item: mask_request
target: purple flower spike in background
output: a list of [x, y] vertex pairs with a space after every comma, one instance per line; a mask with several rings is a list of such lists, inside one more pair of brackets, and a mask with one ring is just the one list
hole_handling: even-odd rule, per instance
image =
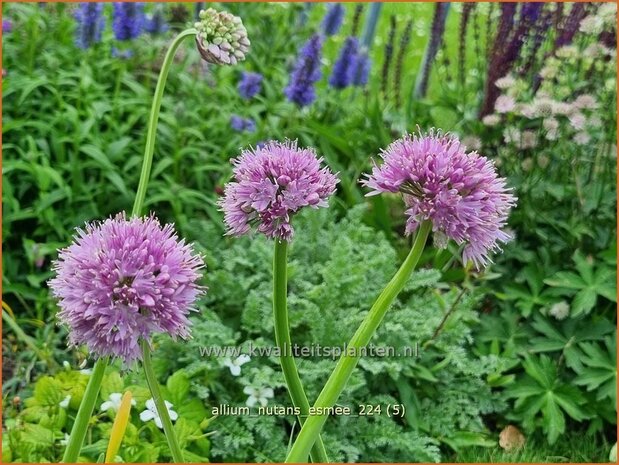
[[49, 285], [60, 306], [58, 320], [68, 327], [70, 344], [75, 346], [85, 344], [95, 357], [109, 356], [120, 358], [128, 364], [140, 358], [140, 340], [149, 340], [154, 333], [167, 333], [171, 336], [186, 338], [190, 335], [188, 315], [203, 289], [195, 283], [201, 276], [200, 269], [204, 266], [202, 258], [194, 254], [191, 247], [178, 239], [171, 224], [162, 226], [155, 217], [126, 219], [123, 213], [99, 223], [88, 224], [84, 230], [78, 230], [73, 243], [61, 251], [53, 266], [56, 276], [49, 281]]
[[357, 56], [358, 48], [358, 40], [354, 37], [348, 37], [343, 45], [338, 58], [334, 65], [331, 75], [329, 79], [329, 84], [336, 89], [342, 89], [347, 87], [351, 84], [353, 67]]
[[270, 141], [260, 148], [243, 151], [239, 157], [233, 161], [234, 167], [233, 171], [234, 179], [226, 185], [224, 196], [220, 203], [225, 215], [225, 221], [230, 235], [240, 235], [248, 233], [252, 225], [257, 225], [257, 230], [269, 237], [289, 241], [295, 233], [291, 223], [291, 217], [303, 207], [308, 206], [313, 208], [326, 207], [328, 197], [334, 193], [338, 179], [327, 167], [321, 167], [322, 158], [318, 158], [314, 150], [310, 148], [298, 148], [296, 142], [284, 142]]
[[243, 71], [241, 75], [241, 79], [238, 85], [238, 89], [240, 96], [244, 99], [250, 99], [260, 92], [262, 84], [263, 77], [260, 73], [248, 72]]
[[2, 23], [2, 32], [6, 33], [10, 33], [12, 31], [13, 27], [13, 25], [11, 21], [9, 20], [3, 20]]
[[318, 34], [314, 34], [305, 44], [302, 49], [290, 77], [289, 83], [285, 90], [288, 100], [296, 104], [301, 107], [309, 105], [314, 102], [316, 97], [314, 85], [321, 77], [320, 63], [322, 46], [322, 39]]
[[103, 15], [103, 3], [80, 3], [75, 13], [75, 18], [77, 22], [76, 35], [76, 44], [79, 48], [86, 49], [95, 43], [100, 42], [105, 23], [105, 19]]
[[351, 67], [351, 84], [358, 87], [365, 87], [368, 83], [369, 73], [371, 65], [371, 62], [366, 51], [360, 51], [357, 55]]
[[113, 7], [113, 29], [116, 40], [125, 41], [135, 39], [140, 35], [145, 24], [144, 7], [143, 3], [133, 2], [114, 2]]
[[151, 16], [147, 18], [146, 17], [144, 27], [147, 32], [152, 35], [158, 35], [163, 33], [168, 30], [168, 26], [165, 20], [165, 4], [157, 4]]
[[336, 34], [340, 29], [342, 25], [345, 11], [344, 6], [340, 3], [334, 3], [330, 5], [328, 10], [324, 17], [322, 25], [325, 36], [331, 36]]
[[230, 121], [231, 126], [235, 131], [240, 132], [256, 132], [256, 125], [255, 121], [250, 118], [244, 118], [237, 115], [232, 115]]
[[431, 220], [437, 246], [444, 248], [450, 238], [459, 244], [466, 244], [463, 250], [464, 262], [472, 261], [478, 269], [487, 265], [490, 260], [488, 256], [490, 252], [499, 248], [498, 242], [505, 243], [512, 238], [502, 230], [506, 223], [509, 211], [517, 201], [506, 186], [505, 179], [497, 175], [493, 162], [474, 152], [467, 153], [457, 138], [432, 131], [426, 135], [408, 135], [394, 142], [382, 152], [383, 164], [375, 167], [363, 184], [373, 190], [367, 195], [375, 195], [385, 192], [401, 192], [408, 207], [407, 234], [414, 232], [422, 221]]

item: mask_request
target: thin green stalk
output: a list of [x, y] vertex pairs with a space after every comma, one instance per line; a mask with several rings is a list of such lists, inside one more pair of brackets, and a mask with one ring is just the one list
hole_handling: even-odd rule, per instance
[[108, 364], [108, 356], [97, 360], [95, 364], [74, 422], [63, 458], [63, 463], [76, 463], [85, 437], [88, 430], [88, 425], [98, 397], [101, 384], [105, 370]]
[[[150, 112], [143, 163], [135, 201], [132, 210], [132, 216], [140, 216], [143, 207], [152, 166], [157, 126], [159, 118], [160, 109], [167, 78], [176, 52], [183, 40], [189, 37], [194, 37], [198, 32], [194, 29], [187, 29], [177, 35], [171, 44], [165, 56], [157, 83]], [[144, 340], [141, 343], [143, 358], [142, 362], [148, 385], [156, 407], [157, 412], [162, 422], [163, 429], [175, 463], [183, 463], [182, 453], [177, 439], [163, 398], [160, 391], [158, 383], [153, 371], [148, 341]]]
[[[398, 271], [384, 289], [377, 299], [362, 323], [349, 342], [346, 352], [341, 357], [314, 405], [315, 409], [327, 409], [333, 407], [347, 383], [360, 358], [361, 350], [368, 344], [393, 301], [403, 288], [416, 266], [424, 249], [432, 224], [428, 221], [424, 221], [420, 227], [410, 252]], [[309, 452], [329, 415], [314, 415], [308, 417], [303, 425], [299, 434], [286, 459], [286, 463], [301, 463], [306, 461]]]
[[[280, 350], [280, 362], [290, 397], [294, 406], [300, 409], [301, 414], [298, 418], [299, 424], [303, 425], [304, 419], [309, 413], [310, 406], [299, 376], [294, 358], [291, 350], [292, 346], [289, 326], [287, 304], [287, 240], [275, 240], [273, 268], [273, 299], [274, 323], [276, 342]], [[327, 463], [328, 459], [324, 445], [319, 435], [311, 450], [310, 455], [313, 462], [318, 463]]]
[[161, 420], [163, 428], [172, 456], [174, 463], [184, 463], [182, 452], [174, 431], [172, 423], [155, 375], [153, 370], [149, 344], [146, 340], [142, 340], [141, 344], [142, 352], [142, 363], [149, 388], [159, 416]]
[[143, 207], [148, 183], [150, 176], [152, 165], [156, 133], [162, 99], [165, 86], [171, 65], [176, 51], [184, 39], [188, 37], [194, 37], [198, 32], [192, 28], [184, 31], [178, 34], [171, 44], [165, 56], [156, 87], [149, 118], [145, 151], [138, 189], [133, 207], [132, 215], [139, 215]]
[[[184, 38], [196, 36], [196, 29], [187, 29], [179, 34], [173, 41], [166, 54], [158, 80], [152, 105], [149, 120], [145, 153], [136, 197], [133, 207], [132, 216], [139, 215], [143, 207], [152, 165], [155, 137], [161, 103], [166, 81], [175, 53]], [[104, 373], [108, 363], [108, 356], [97, 361], [95, 365], [75, 420], [63, 459], [64, 463], [76, 463], [88, 428], [88, 424], [96, 402]], [[143, 341], [142, 346], [146, 376], [159, 415], [162, 420], [164, 428], [175, 462], [182, 462], [182, 455], [172, 428], [168, 413], [161, 397], [156, 379], [153, 375], [150, 359], [150, 350], [147, 342]], [[167, 418], [168, 425], [164, 422]]]

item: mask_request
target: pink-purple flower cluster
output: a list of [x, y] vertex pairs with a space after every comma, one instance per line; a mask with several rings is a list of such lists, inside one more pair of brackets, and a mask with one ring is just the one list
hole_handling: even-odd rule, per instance
[[448, 239], [454, 240], [458, 244], [466, 244], [463, 250], [464, 262], [472, 261], [478, 269], [487, 265], [490, 260], [488, 254], [499, 247], [499, 242], [507, 242], [511, 237], [503, 230], [510, 210], [517, 201], [506, 186], [505, 179], [497, 175], [493, 162], [475, 152], [467, 152], [456, 137], [432, 132], [426, 135], [408, 135], [394, 142], [382, 153], [383, 165], [374, 167], [371, 175], [362, 183], [373, 190], [367, 195], [376, 195], [383, 192], [402, 193], [407, 207], [407, 234], [414, 232], [422, 221], [428, 220], [432, 221], [435, 240], [438, 246], [445, 247]]
[[291, 216], [307, 205], [313, 208], [326, 207], [328, 197], [334, 193], [338, 179], [327, 167], [321, 167], [322, 158], [318, 158], [314, 150], [310, 148], [299, 148], [296, 142], [287, 141], [283, 142], [271, 141], [259, 148], [243, 151], [240, 156], [233, 161], [234, 180], [226, 185], [223, 199], [220, 203], [225, 215], [225, 221], [228, 228], [228, 234], [241, 235], [249, 232], [252, 225], [256, 224], [258, 231], [264, 233], [267, 237], [290, 241], [295, 231], [291, 224]]
[[194, 303], [204, 289], [195, 282], [201, 277], [201, 269], [204, 265], [202, 258], [194, 253], [191, 246], [178, 239], [171, 224], [162, 226], [155, 217], [126, 219], [123, 213], [99, 223], [88, 224], [84, 230], [78, 229], [73, 243], [61, 251], [53, 266], [56, 276], [49, 281], [49, 285], [60, 306], [59, 321], [68, 327], [70, 344], [75, 346], [85, 344], [92, 353], [99, 357], [108, 356], [120, 358], [128, 364], [141, 358], [139, 344], [141, 339], [149, 340], [154, 333], [167, 333], [172, 336], [185, 338], [190, 335], [188, 315]]

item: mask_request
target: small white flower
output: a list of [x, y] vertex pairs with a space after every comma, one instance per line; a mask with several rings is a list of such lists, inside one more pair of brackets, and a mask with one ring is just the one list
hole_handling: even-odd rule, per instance
[[[102, 403], [99, 410], [103, 411], [112, 410], [116, 412], [119, 410], [121, 404], [123, 393], [111, 393], [108, 398], [109, 400]], [[135, 399], [131, 399], [131, 405], [136, 405]]]
[[567, 45], [558, 49], [555, 53], [557, 57], [564, 58], [573, 58], [578, 56], [579, 52], [578, 48], [573, 45]]
[[503, 134], [505, 143], [510, 143], [519, 144], [520, 142], [521, 135], [519, 130], [515, 127], [509, 127], [505, 129]]
[[249, 396], [246, 402], [247, 407], [252, 407], [259, 403], [264, 407], [268, 404], [268, 399], [274, 397], [274, 392], [272, 388], [255, 388], [250, 386], [246, 386], [243, 391], [243, 392]]
[[564, 102], [560, 102], [556, 101], [553, 104], [553, 114], [558, 115], [569, 115], [573, 110], [573, 106]]
[[495, 105], [495, 111], [498, 113], [507, 113], [512, 111], [515, 109], [516, 105], [514, 98], [508, 95], [502, 95], [497, 98]]
[[547, 167], [549, 165], [550, 161], [550, 160], [548, 156], [541, 154], [538, 158], [538, 165], [543, 169]]
[[513, 87], [516, 82], [514, 78], [511, 74], [507, 74], [507, 75], [503, 77], [496, 80], [495, 82], [495, 86], [500, 89], [508, 89], [512, 87]]
[[528, 172], [532, 169], [534, 163], [532, 158], [530, 157], [526, 157], [521, 163], [521, 164], [523, 171]]
[[589, 143], [591, 139], [590, 135], [586, 132], [583, 132], [585, 131], [577, 133], [574, 137], [574, 142], [579, 145], [585, 145]]
[[527, 130], [522, 133], [522, 138], [520, 146], [520, 148], [527, 149], [531, 148], [535, 148], [537, 145], [537, 136], [535, 132], [530, 130]]
[[67, 395], [59, 404], [60, 407], [66, 409], [68, 408], [71, 398], [71, 395]]
[[569, 316], [570, 311], [570, 307], [568, 303], [564, 301], [556, 303], [550, 308], [549, 314], [558, 320], [562, 320]]
[[554, 131], [558, 130], [559, 126], [559, 122], [554, 118], [547, 118], [543, 120], [543, 128], [547, 131]]
[[67, 445], [70, 438], [70, 435], [66, 433], [65, 434], [63, 439], [60, 439], [59, 443], [61, 446], [65, 446]]
[[228, 367], [230, 371], [233, 376], [239, 376], [241, 372], [241, 366], [249, 362], [252, 359], [246, 354], [241, 354], [241, 355], [234, 360], [234, 361], [229, 358], [223, 361], [224, 365]]
[[544, 79], [552, 79], [556, 77], [558, 72], [558, 67], [555, 63], [551, 62], [542, 68], [539, 73], [540, 77]]
[[592, 115], [594, 116], [589, 117], [588, 122], [589, 127], [598, 128], [602, 126], [602, 122], [601, 118], [597, 115]]
[[[158, 428], [162, 429], [163, 427], [160, 417], [158, 413], [153, 399], [151, 398], [145, 402], [146, 409], [140, 413], [140, 418], [143, 422], [147, 422], [153, 420]], [[169, 416], [171, 421], [174, 421], [178, 419], [178, 414], [172, 410], [173, 404], [167, 401], [164, 401]]]
[[548, 117], [552, 115], [554, 111], [554, 102], [552, 99], [544, 97], [539, 97], [534, 100], [533, 103], [535, 110], [536, 115], [542, 117]]
[[597, 101], [594, 96], [587, 94], [582, 94], [576, 98], [576, 99], [573, 103], [574, 106], [579, 109], [597, 109], [598, 105]]
[[463, 145], [469, 150], [473, 151], [480, 150], [482, 146], [482, 143], [479, 137], [473, 136], [466, 136], [461, 140], [462, 144]]
[[65, 360], [62, 364], [64, 369], [66, 370], [70, 370], [71, 367], [69, 362]]
[[531, 104], [521, 103], [516, 106], [516, 111], [526, 118], [531, 119], [535, 118], [537, 115], [537, 110], [535, 105]]
[[582, 20], [578, 29], [585, 34], [597, 35], [597, 34], [601, 33], [604, 27], [604, 18], [594, 15], [589, 15]]
[[581, 113], [575, 113], [569, 116], [570, 125], [576, 130], [580, 130], [584, 129], [586, 122], [586, 117]]
[[492, 114], [485, 116], [482, 120], [483, 124], [487, 126], [495, 126], [500, 123], [500, 116], [496, 114]]

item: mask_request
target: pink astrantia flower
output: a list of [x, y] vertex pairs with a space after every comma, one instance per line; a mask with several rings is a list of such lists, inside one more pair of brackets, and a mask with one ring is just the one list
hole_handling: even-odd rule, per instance
[[305, 206], [314, 208], [327, 207], [327, 198], [334, 193], [338, 179], [327, 167], [321, 167], [322, 158], [318, 158], [314, 150], [310, 148], [298, 148], [296, 142], [287, 141], [283, 142], [271, 141], [256, 149], [243, 151], [239, 157], [233, 160], [233, 170], [234, 180], [226, 184], [224, 196], [220, 204], [225, 214], [225, 221], [229, 229], [228, 234], [241, 235], [250, 231], [251, 225], [257, 224], [257, 229], [268, 237], [289, 240], [293, 237], [294, 230], [291, 224], [291, 216]]
[[154, 333], [167, 333], [174, 337], [186, 338], [190, 335], [188, 315], [197, 297], [204, 291], [196, 282], [201, 276], [200, 269], [204, 266], [202, 258], [194, 254], [192, 248], [177, 238], [172, 225], [162, 226], [155, 217], [126, 219], [123, 213], [99, 223], [88, 224], [84, 230], [78, 229], [73, 243], [61, 251], [53, 266], [56, 276], [48, 283], [61, 308], [57, 316], [61, 323], [68, 326], [70, 345], [85, 344], [94, 355], [118, 357], [128, 364], [141, 358], [139, 343], [141, 339], [149, 340]]
[[506, 187], [505, 180], [497, 175], [493, 162], [474, 152], [467, 153], [465, 149], [455, 137], [432, 132], [426, 135], [408, 135], [394, 142], [382, 153], [383, 165], [374, 167], [372, 173], [362, 183], [373, 190], [367, 195], [375, 195], [385, 192], [403, 192], [408, 214], [406, 231], [408, 235], [416, 230], [423, 220], [431, 220], [436, 244], [445, 248], [448, 238], [459, 244], [466, 244], [463, 250], [463, 261], [472, 261], [478, 269], [487, 265], [489, 261], [488, 254], [499, 247], [497, 243], [509, 241], [511, 237], [503, 231], [509, 211], [515, 204], [516, 200]]

